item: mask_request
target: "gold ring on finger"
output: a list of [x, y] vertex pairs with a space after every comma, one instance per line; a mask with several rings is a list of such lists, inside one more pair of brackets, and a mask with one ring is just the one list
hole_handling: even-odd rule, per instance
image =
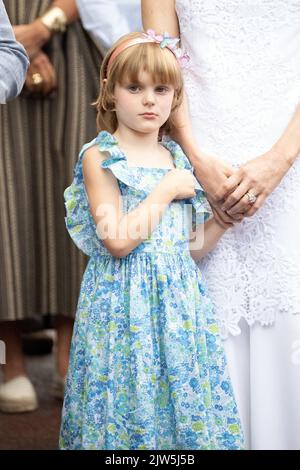
[[42, 75], [39, 73], [34, 73], [31, 78], [32, 78], [32, 84], [36, 86], [41, 84], [44, 81]]

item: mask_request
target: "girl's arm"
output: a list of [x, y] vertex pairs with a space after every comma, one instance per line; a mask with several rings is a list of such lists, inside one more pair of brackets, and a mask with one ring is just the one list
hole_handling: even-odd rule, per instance
[[120, 258], [127, 256], [130, 252], [151, 235], [152, 232], [159, 223], [164, 212], [176, 195], [173, 185], [160, 182], [147, 198], [128, 214], [123, 214], [121, 195], [117, 181], [111, 172], [101, 168], [101, 163], [105, 158], [99, 151], [97, 147], [92, 147], [85, 152], [83, 163], [83, 169], [85, 186], [89, 202], [91, 213], [97, 227], [97, 231], [109, 252], [115, 257]]
[[216, 220], [214, 216], [207, 221], [203, 224], [200, 224], [196, 229], [195, 235], [193, 239], [192, 238], [189, 245], [190, 249], [191, 257], [195, 260], [193, 261], [198, 261], [211, 251], [226, 231]]

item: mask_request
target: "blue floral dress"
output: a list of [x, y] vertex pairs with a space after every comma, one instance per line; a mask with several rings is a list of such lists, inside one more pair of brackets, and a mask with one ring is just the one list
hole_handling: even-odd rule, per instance
[[[102, 162], [102, 167], [111, 171], [117, 179], [123, 199], [123, 210], [128, 212], [138, 205], [151, 192], [168, 169], [158, 168], [130, 167], [115, 138], [104, 130], [90, 143], [83, 147], [74, 171], [75, 175], [73, 182], [65, 192], [67, 228], [76, 245], [90, 257], [82, 282], [74, 329], [62, 417], [60, 440], [60, 449], [111, 449], [115, 450], [154, 449], [243, 449], [243, 439], [239, 417], [229, 378], [218, 326], [198, 268], [190, 255], [188, 223], [181, 223], [188, 202], [193, 205], [192, 221], [201, 224], [208, 214], [204, 207], [204, 193], [197, 182], [195, 197], [189, 200], [172, 201], [152, 235], [124, 258], [116, 258], [111, 255], [97, 235], [96, 227], [90, 212], [83, 181], [82, 160], [85, 150], [96, 144], [102, 152], [107, 152], [107, 159]], [[179, 146], [172, 140], [163, 144], [171, 151], [176, 168], [193, 169]]]

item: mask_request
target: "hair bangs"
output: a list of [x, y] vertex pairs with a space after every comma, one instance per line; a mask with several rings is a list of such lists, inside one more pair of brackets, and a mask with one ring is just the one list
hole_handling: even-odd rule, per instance
[[121, 53], [116, 61], [115, 68], [112, 72], [116, 79], [120, 84], [124, 84], [126, 81], [138, 83], [141, 71], [149, 73], [154, 83], [167, 84], [173, 86], [175, 90], [179, 90], [182, 86], [182, 80], [180, 68], [176, 58], [172, 52], [166, 48], [162, 49], [156, 43], [146, 43], [130, 47]]

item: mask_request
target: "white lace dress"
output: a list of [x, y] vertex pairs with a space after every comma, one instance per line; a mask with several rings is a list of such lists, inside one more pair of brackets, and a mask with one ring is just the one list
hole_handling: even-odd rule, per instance
[[[227, 232], [214, 251], [202, 261], [200, 265], [218, 314], [228, 351], [237, 398], [240, 402], [242, 417], [251, 447], [296, 448], [300, 446], [300, 401], [289, 396], [289, 386], [300, 395], [300, 363], [295, 359], [300, 342], [300, 160], [299, 158], [256, 215]], [[184, 73], [193, 126], [201, 150], [210, 155], [214, 155], [236, 167], [270, 149], [285, 129], [300, 99], [300, 0], [176, 0], [176, 6], [183, 46], [191, 57], [191, 63]], [[287, 407], [283, 410], [274, 409], [283, 419], [270, 418], [269, 405], [264, 407], [263, 400], [275, 406]], [[261, 410], [258, 428], [254, 421], [257, 417], [254, 400], [267, 411], [267, 416]], [[265, 383], [261, 399], [256, 399], [261, 383]], [[264, 332], [260, 342], [256, 342], [256, 336]], [[272, 403], [270, 393], [279, 399]], [[260, 380], [267, 375], [271, 371], [268, 381]], [[272, 436], [265, 438], [269, 428]], [[249, 387], [244, 386], [250, 375]], [[276, 345], [275, 337], [280, 339]]]

